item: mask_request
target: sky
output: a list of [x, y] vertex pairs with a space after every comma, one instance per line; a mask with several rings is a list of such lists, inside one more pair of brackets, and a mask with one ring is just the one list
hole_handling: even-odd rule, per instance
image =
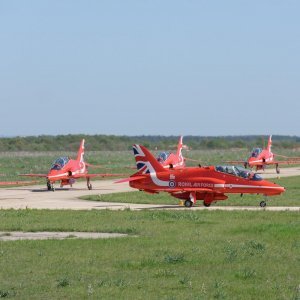
[[254, 1], [210, 0], [163, 1], [153, 0], [110, 0], [104, 1], [64, 0], [8, 1], [2, 0], [0, 6], [0, 136], [76, 134], [155, 135], [198, 135], [202, 136], [272, 134], [289, 135], [300, 135], [299, 119], [300, 115], [300, 1], [258, 0]]

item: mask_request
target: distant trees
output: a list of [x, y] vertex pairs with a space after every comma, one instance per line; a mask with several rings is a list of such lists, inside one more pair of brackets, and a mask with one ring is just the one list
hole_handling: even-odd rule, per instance
[[[76, 151], [82, 138], [86, 138], [86, 149], [92, 151], [108, 150], [113, 151], [131, 150], [133, 144], [141, 144], [152, 149], [157, 149], [172, 150], [176, 148], [178, 136], [126, 136], [104, 135], [87, 135], [79, 134], [77, 135], [63, 135], [51, 136], [47, 135], [35, 136], [4, 138], [0, 138], [0, 151]], [[242, 148], [263, 147], [267, 142], [267, 135], [264, 139], [260, 136], [229, 136], [215, 137], [193, 136], [184, 136], [184, 144], [188, 145], [191, 149], [221, 149]], [[273, 147], [291, 149], [300, 148], [300, 137], [294, 136], [273, 136]]]

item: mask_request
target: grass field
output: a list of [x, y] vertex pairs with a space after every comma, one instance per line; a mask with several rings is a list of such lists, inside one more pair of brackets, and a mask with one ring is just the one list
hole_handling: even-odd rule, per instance
[[44, 211], [28, 210], [18, 211], [0, 211], [0, 231], [82, 231], [130, 233], [131, 237], [103, 240], [64, 240], [0, 242], [0, 296], [9, 298], [32, 299], [174, 299], [300, 299], [300, 232], [299, 213], [278, 212], [166, 211]]
[[[93, 195], [81, 197], [82, 199], [106, 202], [136, 203], [151, 204], [170, 204], [168, 205], [179, 203], [179, 200], [171, 196], [167, 193], [153, 194], [149, 194], [144, 192], [136, 191], [137, 192], [116, 193], [112, 194], [98, 195]], [[269, 197], [268, 204], [266, 205], [279, 206], [300, 206], [300, 179], [299, 175], [294, 177], [286, 177], [279, 179], [272, 179], [272, 182], [275, 182], [285, 187], [286, 188], [286, 192], [279, 196]], [[223, 201], [219, 201], [212, 205], [225, 206], [259, 206], [260, 201], [264, 200], [263, 196], [259, 195], [243, 195], [243, 198], [239, 195], [233, 194], [228, 194], [229, 196], [228, 200]], [[203, 201], [199, 201], [195, 204], [202, 206]]]
[[[196, 299], [300, 299], [300, 230], [299, 213], [262, 211], [256, 212], [192, 211], [65, 211], [31, 210], [0, 210], [0, 230], [9, 235], [9, 231], [74, 231], [111, 232], [128, 233], [128, 237], [103, 240], [74, 240], [20, 241], [0, 242], [0, 298], [37, 299]], [[0, 153], [0, 181], [20, 180], [19, 173], [46, 173], [56, 156], [67, 155], [75, 157], [77, 153], [41, 152], [16, 152], [14, 153]], [[127, 167], [135, 165], [131, 151], [112, 152], [100, 151], [87, 153], [86, 159], [89, 163], [106, 166], [111, 169], [94, 169], [93, 172], [110, 172], [131, 174], [135, 171]], [[143, 203], [177, 204], [178, 200], [164, 193], [153, 195], [139, 192], [97, 196], [91, 200]], [[200, 159], [202, 164], [220, 164], [222, 161], [246, 157], [247, 151], [236, 150], [218, 151], [205, 151], [190, 151], [187, 156], [194, 159]], [[287, 188], [287, 192], [280, 197], [273, 197], [269, 205], [280, 205], [299, 206], [300, 193], [299, 184], [299, 176], [274, 180]], [[217, 205], [258, 205], [262, 196], [231, 195], [228, 201], [220, 201]], [[294, 152], [292, 156], [300, 156]], [[289, 155], [288, 151], [282, 155]]]

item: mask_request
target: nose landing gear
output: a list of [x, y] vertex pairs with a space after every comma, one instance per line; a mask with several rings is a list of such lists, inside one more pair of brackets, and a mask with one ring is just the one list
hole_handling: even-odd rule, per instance
[[260, 203], [260, 207], [264, 208], [265, 206], [266, 208], [266, 203], [267, 205], [266, 201], [261, 201]]
[[259, 205], [261, 205], [259, 206], [263, 208], [266, 207], [268, 199], [266, 195], [265, 198], [265, 200], [261, 201]]

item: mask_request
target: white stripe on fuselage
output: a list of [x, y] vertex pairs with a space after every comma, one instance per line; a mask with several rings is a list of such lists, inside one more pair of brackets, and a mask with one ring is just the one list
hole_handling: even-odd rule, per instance
[[60, 178], [66, 176], [71, 177], [74, 175], [81, 174], [83, 174], [85, 172], [85, 168], [78, 170], [74, 172], [73, 171], [71, 176], [69, 176], [69, 173], [68, 172], [60, 174], [55, 175], [47, 176], [48, 179], [55, 178]]
[[279, 187], [274, 186], [276, 187], [268, 186], [259, 186], [247, 185], [231, 184], [225, 184], [224, 187], [229, 188], [253, 188], [253, 189], [257, 188], [272, 189], [276, 189]]

